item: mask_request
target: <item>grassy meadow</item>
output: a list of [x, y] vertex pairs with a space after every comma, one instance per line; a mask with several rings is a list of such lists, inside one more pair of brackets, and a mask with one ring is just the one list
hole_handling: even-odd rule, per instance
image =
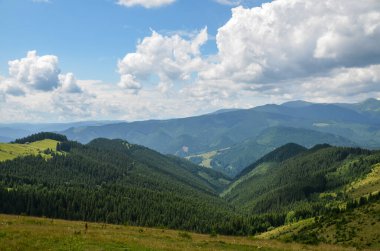
[[218, 250], [332, 250], [356, 250], [353, 248], [346, 248], [341, 246], [322, 244], [313, 246], [294, 243], [286, 243], [275, 240], [257, 239], [253, 237], [215, 236], [198, 234], [173, 230], [136, 227], [104, 224], [98, 223], [87, 223], [87, 231], [85, 222], [41, 218], [22, 216], [0, 215], [0, 250], [110, 250]]
[[11, 160], [21, 156], [36, 155], [40, 154], [41, 155], [45, 158], [49, 158], [52, 156], [49, 154], [44, 153], [45, 150], [49, 149], [56, 152], [56, 148], [58, 141], [53, 140], [49, 139], [45, 139], [43, 140], [34, 142], [27, 144], [18, 144], [0, 143], [0, 161]]

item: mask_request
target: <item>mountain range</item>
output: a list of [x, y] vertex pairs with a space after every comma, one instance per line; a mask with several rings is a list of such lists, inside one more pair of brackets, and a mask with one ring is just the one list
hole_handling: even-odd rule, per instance
[[106, 125], [74, 127], [60, 132], [70, 139], [85, 143], [99, 137], [124, 139], [132, 143], [143, 145], [165, 154], [172, 154], [188, 158], [198, 164], [204, 162], [209, 167], [220, 170], [232, 177], [241, 171], [244, 167], [275, 148], [289, 142], [297, 143], [307, 147], [322, 143], [327, 143], [338, 146], [358, 146], [372, 149], [380, 147], [380, 100], [370, 99], [360, 103], [350, 104], [318, 104], [301, 101], [288, 102], [281, 105], [266, 105], [244, 110], [223, 110], [213, 113], [195, 117], [176, 119], [115, 123]]
[[54, 131], [65, 135], [71, 140], [87, 143], [96, 138], [122, 139], [135, 144], [144, 145], [161, 153], [185, 157], [197, 164], [218, 170], [231, 177], [237, 175], [244, 167], [257, 160], [262, 156], [285, 143], [293, 142], [308, 148], [316, 144], [326, 143], [337, 146], [358, 146], [370, 149], [380, 148], [380, 101], [375, 99], [369, 99], [359, 103], [347, 104], [342, 103], [328, 104], [320, 104], [301, 101], [288, 102], [281, 105], [268, 105], [260, 106], [249, 109], [225, 109], [201, 116], [164, 120], [155, 120], [128, 122], [97, 121], [62, 124], [37, 124], [33, 125], [25, 124], [0, 125], [0, 140], [8, 142], [17, 138], [39, 131]]

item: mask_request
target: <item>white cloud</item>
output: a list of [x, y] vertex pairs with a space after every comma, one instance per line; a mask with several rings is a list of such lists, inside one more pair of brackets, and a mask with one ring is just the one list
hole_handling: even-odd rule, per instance
[[152, 30], [152, 35], [143, 39], [138, 45], [135, 53], [128, 53], [118, 64], [118, 71], [121, 76], [120, 84], [123, 88], [137, 90], [141, 88], [141, 82], [149, 82], [149, 79], [158, 78], [160, 86], [168, 86], [177, 81], [186, 81], [192, 79], [192, 74], [198, 72], [205, 63], [201, 58], [200, 47], [208, 40], [207, 28], [205, 28], [191, 38], [187, 40], [178, 35], [164, 36]]
[[64, 92], [71, 93], [78, 93], [82, 92], [81, 88], [78, 86], [77, 81], [73, 73], [68, 73], [66, 74], [60, 74], [59, 77], [58, 75], [61, 86], [61, 87]]
[[366, 67], [356, 68], [342, 68], [334, 70], [329, 76], [312, 78], [303, 81], [298, 87], [303, 94], [303, 96], [315, 101], [324, 100], [329, 102], [340, 99], [345, 100], [354, 98], [356, 101], [371, 97], [377, 96], [380, 92], [380, 64], [378, 65], [373, 65]]
[[133, 75], [129, 74], [123, 74], [125, 75], [121, 75], [121, 78], [119, 84], [118, 83], [119, 87], [120, 87], [127, 90], [132, 91], [132, 93], [138, 93], [138, 91], [142, 88], [140, 83], [137, 82], [135, 77]]
[[117, 4], [129, 7], [136, 6], [140, 5], [146, 8], [153, 8], [171, 4], [175, 2], [177, 0], [118, 0]]
[[55, 88], [59, 85], [59, 81], [58, 77], [60, 70], [58, 67], [58, 58], [53, 55], [38, 56], [36, 51], [29, 51], [26, 57], [18, 60], [8, 61], [9, 69], [9, 77], [19, 83], [24, 84], [34, 89], [46, 91], [51, 90]]
[[265, 4], [261, 7], [249, 9], [238, 7], [233, 9], [232, 18], [222, 27], [218, 31], [217, 40], [219, 63], [206, 72], [202, 73], [202, 77], [206, 79], [231, 78], [237, 82], [269, 82], [286, 79], [291, 79], [325, 73], [335, 68], [342, 67], [363, 66], [380, 62], [380, 47], [378, 43], [380, 39], [380, 2], [369, 0], [364, 1], [344, 0], [308, 1], [302, 0], [281, 0]]
[[8, 62], [9, 68], [9, 77], [0, 79], [0, 88], [4, 93], [15, 96], [22, 96], [29, 92], [50, 92], [54, 90], [69, 93], [76, 93], [81, 92], [81, 88], [77, 85], [75, 77], [73, 73], [61, 74], [58, 57], [54, 55], [47, 55], [39, 56], [36, 51], [29, 51], [25, 58], [13, 60]]
[[243, 2], [240, 0], [213, 0], [216, 2], [223, 5], [234, 6], [240, 5]]

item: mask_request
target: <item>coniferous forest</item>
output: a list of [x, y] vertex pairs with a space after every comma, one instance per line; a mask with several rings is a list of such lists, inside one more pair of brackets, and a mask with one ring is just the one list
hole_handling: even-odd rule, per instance
[[[40, 142], [47, 139], [56, 141], [56, 149], [47, 149], [43, 152], [51, 157], [30, 155], [0, 162], [0, 213], [17, 214], [74, 220], [187, 230], [195, 232], [234, 235], [255, 235], [289, 223], [317, 217], [325, 219], [372, 203], [378, 203], [379, 195], [376, 185], [364, 192], [360, 192], [360, 181], [370, 176], [380, 162], [380, 152], [354, 148], [335, 147], [328, 145], [318, 145], [310, 149], [294, 144], [287, 144], [266, 155], [248, 167], [239, 175], [232, 179], [218, 172], [198, 166], [186, 160], [174, 156], [164, 155], [142, 146], [131, 144], [122, 140], [96, 139], [85, 145], [68, 140], [63, 136], [50, 133], [40, 133], [16, 141], [12, 144]], [[313, 233], [305, 237], [293, 236], [292, 240], [311, 243], [322, 241]]]

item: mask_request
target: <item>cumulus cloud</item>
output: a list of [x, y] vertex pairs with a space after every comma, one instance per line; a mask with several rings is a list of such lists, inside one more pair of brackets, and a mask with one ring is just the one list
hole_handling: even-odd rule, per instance
[[298, 87], [307, 98], [313, 100], [324, 100], [328, 101], [351, 98], [358, 99], [359, 96], [362, 99], [377, 96], [380, 91], [380, 65], [371, 65], [367, 67], [341, 68], [335, 70], [328, 76], [313, 78], [304, 80]]
[[357, 67], [380, 62], [380, 47], [378, 43], [380, 39], [380, 2], [371, 0], [362, 1], [346, 0], [308, 1], [300, 0], [282, 0], [265, 4], [261, 7], [249, 9], [239, 7], [232, 9], [232, 18], [222, 27], [218, 31], [217, 40], [219, 63], [208, 71], [202, 73], [202, 77], [206, 79], [226, 78], [230, 77], [237, 82], [266, 82], [296, 78], [325, 73], [335, 68], [344, 67]]
[[136, 6], [142, 6], [146, 8], [153, 8], [171, 4], [175, 2], [177, 0], [118, 0], [117, 4], [129, 7]]
[[7, 77], [0, 78], [0, 88], [5, 94], [16, 96], [23, 96], [28, 92], [49, 92], [56, 90], [68, 93], [77, 93], [82, 91], [77, 84], [75, 77], [73, 73], [61, 74], [58, 57], [54, 55], [47, 55], [39, 56], [36, 51], [29, 51], [25, 58], [8, 61], [9, 71], [9, 76]]
[[133, 93], [138, 93], [138, 91], [142, 88], [141, 84], [136, 81], [136, 77], [130, 74], [123, 74], [125, 75], [121, 75], [121, 78], [119, 83], [118, 86], [122, 88], [130, 91]]
[[59, 85], [59, 80], [58, 76], [61, 70], [58, 67], [58, 58], [53, 55], [38, 56], [36, 51], [29, 51], [26, 57], [21, 59], [10, 61], [8, 62], [9, 68], [9, 74], [10, 78], [18, 82], [26, 85], [34, 89], [46, 91], [51, 90], [55, 88]]
[[[225, 25], [219, 28], [216, 38], [218, 51], [216, 55], [205, 57], [200, 52], [200, 48], [207, 40], [207, 29], [203, 30], [191, 38], [178, 34], [165, 36], [156, 32], [145, 38], [137, 45], [136, 52], [127, 54], [118, 64], [118, 70], [121, 76], [119, 86], [137, 92], [146, 84], [156, 84], [159, 91], [166, 92], [177, 84], [182, 87], [182, 92], [198, 100], [227, 100], [236, 98], [249, 91], [254, 95], [269, 95], [273, 98], [276, 94], [279, 98], [293, 98], [303, 88], [319, 88], [321, 81], [329, 81], [342, 88], [351, 85], [340, 76], [350, 73], [362, 71], [370, 75], [377, 70], [376, 65], [380, 64], [380, 5], [379, 1], [329, 0], [324, 1], [300, 0], [280, 0], [264, 4], [260, 7], [250, 8], [238, 7], [232, 9], [232, 17]], [[361, 82], [359, 86], [365, 86], [368, 90], [374, 90], [376, 78], [371, 82]], [[223, 4], [237, 4], [241, 1], [215, 0]], [[347, 92], [340, 95], [349, 95]]]
[[[158, 78], [159, 86], [168, 86], [177, 81], [186, 81], [192, 79], [192, 74], [198, 72], [205, 63], [201, 58], [200, 47], [208, 40], [207, 28], [205, 28], [193, 37], [189, 39], [185, 39], [177, 35], [165, 36], [153, 31], [151, 36], [143, 39], [137, 46], [136, 52], [127, 54], [118, 64], [118, 71], [121, 76], [119, 85], [124, 88], [128, 89], [137, 90], [141, 88], [141, 82], [148, 82], [153, 78]], [[160, 88], [163, 90], [167, 88]]]
[[59, 77], [60, 84], [63, 91], [69, 93], [78, 93], [82, 92], [81, 88], [78, 86], [77, 81], [73, 73], [68, 73], [66, 74], [61, 74], [57, 77]]

